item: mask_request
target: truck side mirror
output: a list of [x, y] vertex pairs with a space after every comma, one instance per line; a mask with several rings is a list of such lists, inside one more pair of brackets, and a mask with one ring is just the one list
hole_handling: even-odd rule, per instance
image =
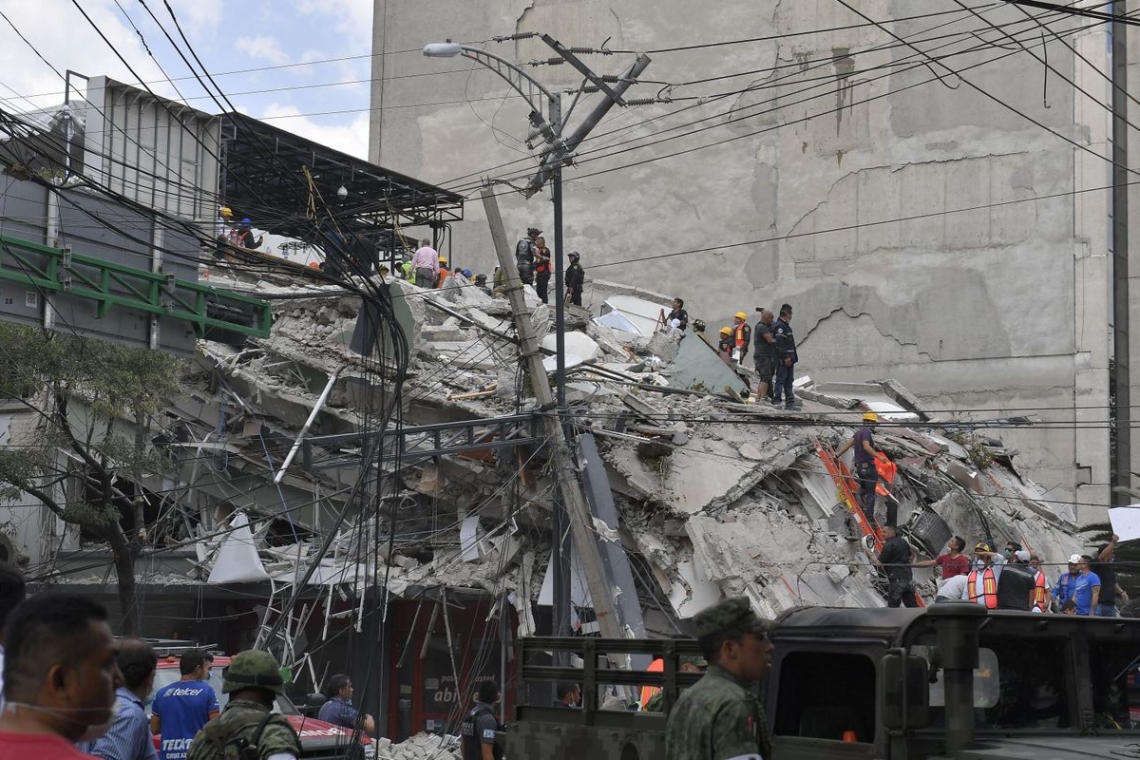
[[929, 721], [929, 676], [927, 660], [915, 655], [908, 655], [904, 649], [892, 649], [882, 658], [882, 686], [880, 690], [879, 709], [884, 726], [889, 730], [898, 731], [925, 726]]

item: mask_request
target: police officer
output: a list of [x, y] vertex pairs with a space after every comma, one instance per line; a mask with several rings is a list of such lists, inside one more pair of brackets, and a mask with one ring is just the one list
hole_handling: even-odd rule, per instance
[[534, 227], [528, 228], [527, 237], [519, 240], [516, 246], [516, 262], [520, 278], [523, 284], [534, 285], [534, 275], [535, 257], [537, 250], [536, 240], [542, 231]]
[[492, 681], [483, 681], [479, 686], [476, 704], [465, 716], [460, 729], [463, 760], [502, 760], [504, 754], [501, 744], [496, 741], [497, 733], [502, 728], [494, 715], [494, 706], [500, 699], [499, 687]]
[[694, 620], [700, 646], [709, 666], [708, 671], [696, 684], [682, 693], [669, 715], [666, 730], [666, 760], [771, 760], [771, 743], [764, 714], [758, 700], [749, 689], [749, 684], [762, 678], [770, 667], [772, 647], [767, 635], [773, 624], [757, 617], [746, 598], [731, 598], [699, 613]]
[[210, 721], [194, 738], [188, 760], [299, 760], [302, 752], [298, 735], [285, 717], [271, 712], [276, 696], [284, 694], [284, 684], [277, 661], [268, 651], [249, 650], [236, 654], [223, 674], [223, 693], [231, 695], [222, 713]]

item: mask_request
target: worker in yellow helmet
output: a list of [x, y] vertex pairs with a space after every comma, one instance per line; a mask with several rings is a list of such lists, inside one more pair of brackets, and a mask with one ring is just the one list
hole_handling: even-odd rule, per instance
[[860, 507], [869, 523], [875, 524], [876, 487], [878, 482], [878, 472], [875, 465], [876, 459], [887, 459], [886, 455], [875, 449], [872, 433], [880, 418], [874, 411], [867, 411], [862, 416], [862, 426], [857, 429], [853, 436], [836, 452], [839, 458], [850, 449], [854, 449], [853, 460], [856, 478], [859, 485], [858, 501]]
[[437, 279], [435, 283], [435, 288], [441, 288], [447, 278], [451, 274], [448, 268], [448, 260], [444, 257], [439, 257], [438, 261], [439, 265], [439, 270]]
[[721, 328], [719, 333], [718, 354], [725, 362], [731, 363], [732, 359], [733, 339], [733, 328], [726, 326]]
[[740, 311], [734, 315], [734, 326], [732, 330], [732, 358], [735, 363], [742, 365], [747, 354], [751, 343], [751, 328], [747, 323], [747, 313]]

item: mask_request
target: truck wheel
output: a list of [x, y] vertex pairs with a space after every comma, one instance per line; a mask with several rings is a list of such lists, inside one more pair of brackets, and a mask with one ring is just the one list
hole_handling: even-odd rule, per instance
[[620, 760], [640, 760], [638, 749], [633, 743], [627, 743], [623, 748], [620, 756]]

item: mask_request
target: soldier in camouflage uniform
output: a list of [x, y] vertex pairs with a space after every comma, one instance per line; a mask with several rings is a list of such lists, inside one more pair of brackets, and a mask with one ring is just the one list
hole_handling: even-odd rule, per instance
[[772, 645], [766, 636], [773, 624], [760, 618], [753, 612], [747, 599], [736, 598], [726, 600], [698, 614], [694, 620], [701, 649], [710, 665], [704, 677], [696, 684], [682, 693], [669, 715], [666, 730], [666, 760], [772, 760], [770, 740], [763, 711], [757, 699], [748, 688], [749, 684], [762, 678], [770, 667]]
[[[691, 673], [703, 673], [707, 667], [708, 663], [703, 656], [685, 656], [680, 658], [679, 669], [680, 672]], [[664, 712], [664, 691], [659, 689], [649, 698], [644, 708], [644, 712]]]
[[284, 694], [284, 684], [278, 664], [270, 652], [251, 650], [236, 654], [223, 674], [223, 693], [231, 696], [221, 714], [212, 719], [194, 738], [188, 760], [298, 760], [301, 756], [300, 739], [285, 717], [271, 712], [276, 696]]

